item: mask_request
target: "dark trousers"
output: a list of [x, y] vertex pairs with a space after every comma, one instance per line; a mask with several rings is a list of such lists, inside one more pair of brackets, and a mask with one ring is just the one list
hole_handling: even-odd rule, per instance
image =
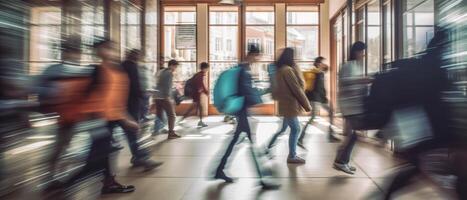
[[174, 131], [175, 123], [176, 116], [175, 109], [174, 105], [170, 99], [156, 99], [156, 107], [157, 117], [162, 120], [164, 111], [167, 117], [169, 132], [173, 132]]
[[101, 123], [101, 127], [97, 127], [90, 130], [91, 140], [92, 140], [89, 153], [87, 157], [85, 166], [77, 173], [70, 178], [66, 183], [67, 186], [70, 186], [78, 181], [90, 176], [95, 175], [102, 173], [105, 179], [108, 179], [112, 177], [110, 165], [110, 156], [111, 140], [112, 136], [109, 132], [104, 123]]
[[352, 127], [352, 124], [361, 123], [358, 121], [363, 119], [359, 116], [352, 116], [348, 117], [345, 117], [344, 131], [344, 135], [348, 135], [347, 136], [345, 140], [339, 148], [339, 149], [336, 156], [335, 162], [338, 163], [342, 164], [346, 164], [350, 162], [350, 157], [358, 137], [355, 131]]
[[140, 146], [138, 142], [138, 132], [136, 131], [124, 128], [125, 127], [121, 125], [121, 121], [112, 121], [108, 123], [108, 126], [109, 132], [113, 133], [113, 132], [117, 126], [120, 126], [123, 130], [128, 141], [130, 150], [134, 159], [145, 159], [149, 158], [149, 152], [145, 149], [140, 148]]
[[252, 137], [250, 127], [248, 121], [248, 114], [246, 109], [245, 109], [241, 111], [236, 115], [237, 121], [237, 127], [233, 137], [227, 148], [227, 149], [222, 158], [217, 168], [216, 173], [222, 172], [224, 170], [227, 163], [229, 157], [232, 153], [233, 149], [239, 138], [242, 132], [245, 132], [251, 143], [250, 148], [251, 155], [253, 159], [257, 172], [260, 177], [261, 178], [263, 174], [261, 171], [260, 165], [257, 157], [257, 153], [255, 152], [253, 144], [254, 144], [254, 140]]

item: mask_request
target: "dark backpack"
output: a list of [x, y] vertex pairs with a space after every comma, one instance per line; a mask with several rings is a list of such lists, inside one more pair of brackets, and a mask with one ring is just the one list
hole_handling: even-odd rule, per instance
[[184, 90], [184, 96], [187, 97], [191, 98], [194, 95], [195, 91], [194, 78], [197, 75], [193, 75], [192, 77], [185, 81]]

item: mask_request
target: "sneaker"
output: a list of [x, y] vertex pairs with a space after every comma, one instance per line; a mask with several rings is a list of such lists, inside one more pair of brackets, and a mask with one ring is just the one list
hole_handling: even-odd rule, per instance
[[208, 126], [208, 125], [201, 121], [199, 121], [199, 123], [197, 125], [198, 127], [203, 128]]
[[306, 162], [306, 160], [297, 156], [293, 157], [288, 157], [287, 159], [287, 163], [292, 164], [305, 164]]
[[135, 187], [133, 185], [129, 185], [125, 186], [126, 185], [121, 185], [121, 184], [117, 182], [113, 182], [112, 184], [106, 185], [101, 189], [102, 194], [120, 193], [129, 193], [135, 191]]
[[133, 158], [131, 164], [132, 162], [133, 167], [143, 167], [144, 169], [144, 171], [149, 171], [154, 169], [162, 165], [163, 163], [164, 162], [159, 162], [149, 159], [137, 159], [133, 160]]
[[227, 176], [224, 172], [220, 171], [221, 172], [216, 172], [215, 177], [214, 175], [214, 179], [219, 179], [223, 180], [228, 183], [233, 183], [234, 181], [233, 179]]
[[351, 165], [338, 163], [335, 162], [333, 165], [334, 168], [338, 170], [342, 171], [348, 174], [354, 174], [356, 169], [355, 168], [350, 166]]
[[182, 137], [178, 135], [173, 131], [169, 131], [168, 135], [168, 139], [177, 139]]

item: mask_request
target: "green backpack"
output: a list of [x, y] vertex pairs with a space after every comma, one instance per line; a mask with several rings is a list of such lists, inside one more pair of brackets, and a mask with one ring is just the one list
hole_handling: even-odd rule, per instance
[[220, 74], [215, 84], [213, 91], [213, 97], [214, 105], [219, 112], [227, 114], [235, 114], [240, 111], [243, 107], [245, 103], [245, 97], [238, 95], [239, 83], [239, 79], [242, 68], [238, 66], [232, 68], [225, 71]]

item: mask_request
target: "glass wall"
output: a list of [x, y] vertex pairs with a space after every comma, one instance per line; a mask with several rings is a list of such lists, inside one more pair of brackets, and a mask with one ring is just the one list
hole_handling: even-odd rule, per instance
[[404, 50], [403, 55], [405, 57], [410, 57], [424, 50], [429, 42], [433, 36], [434, 32], [434, 0], [407, 0], [403, 6], [403, 47]]
[[[252, 75], [255, 82], [257, 88], [263, 89], [269, 87], [269, 79], [267, 71], [267, 66], [274, 61], [275, 57], [275, 17], [274, 6], [247, 6], [245, 16], [245, 39], [244, 43], [245, 45], [244, 52], [246, 53], [248, 49], [248, 44], [253, 44], [259, 47], [262, 53], [262, 57], [259, 62], [252, 66]], [[272, 98], [267, 98], [266, 103], [273, 103]]]
[[196, 73], [196, 57], [197, 53], [196, 38], [196, 6], [166, 6], [164, 9], [164, 14], [163, 35], [162, 39], [163, 45], [163, 55], [162, 60], [166, 66], [170, 59], [175, 59], [180, 62], [180, 65], [176, 72], [175, 79], [176, 86], [183, 89], [183, 82], [190, 78], [194, 74]]
[[142, 8], [138, 6], [127, 1], [122, 1], [121, 11], [120, 16], [120, 33], [121, 39], [120, 43], [121, 57], [125, 58], [127, 52], [132, 49], [141, 49], [141, 16]]
[[151, 0], [147, 1], [146, 0], [145, 17], [145, 63], [149, 69], [150, 69], [154, 72], [159, 68], [158, 59], [158, 38], [159, 34], [158, 23], [159, 18], [158, 15], [158, 5], [157, 0]]
[[381, 18], [380, 5], [379, 0], [368, 3], [367, 6], [367, 36], [366, 40], [367, 46], [366, 56], [367, 60], [367, 74], [372, 74], [380, 70], [381, 62], [380, 63], [381, 57], [381, 21], [380, 23]]
[[46, 66], [61, 61], [60, 41], [61, 37], [60, 35], [61, 31], [61, 11], [59, 7], [38, 7], [36, 8], [32, 8], [31, 15], [30, 34], [34, 36], [30, 41], [30, 59], [29, 57], [30, 67], [29, 72], [32, 74], [39, 74], [44, 70]]
[[209, 6], [209, 62], [211, 67], [209, 81], [210, 88], [212, 91], [214, 83], [221, 72], [237, 64], [239, 60], [239, 32], [238, 28], [239, 20], [238, 14], [239, 8], [235, 6]]
[[308, 69], [312, 67], [314, 58], [319, 57], [319, 14], [318, 7], [314, 6], [287, 6], [287, 47], [291, 47], [295, 49], [295, 58], [299, 66], [303, 69]]
[[391, 27], [395, 24], [393, 22], [392, 7], [391, 1], [386, 1], [383, 6], [383, 13], [382, 15], [384, 19], [383, 20], [383, 24], [385, 31], [381, 32], [383, 33], [383, 51], [382, 56], [383, 54], [383, 63], [385, 64], [390, 62], [394, 59], [393, 44], [393, 27]]

